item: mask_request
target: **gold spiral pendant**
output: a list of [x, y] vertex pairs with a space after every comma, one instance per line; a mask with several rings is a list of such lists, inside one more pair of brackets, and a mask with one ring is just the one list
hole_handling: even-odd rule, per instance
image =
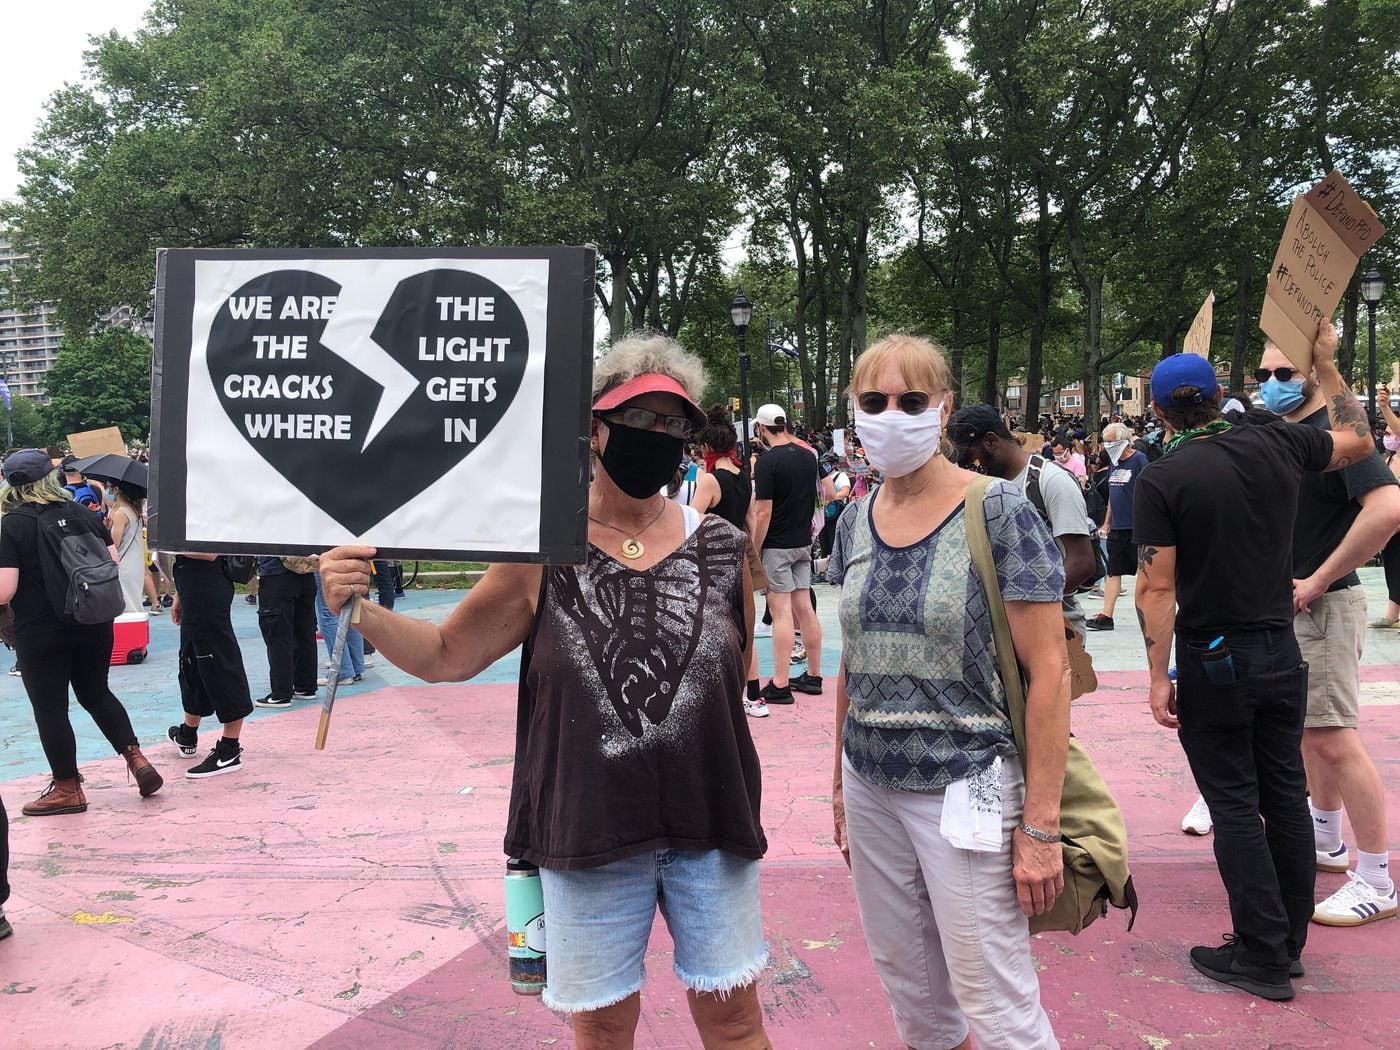
[[635, 560], [641, 557], [645, 551], [643, 544], [637, 539], [633, 537], [629, 537], [621, 544], [621, 552], [624, 557], [630, 560]]

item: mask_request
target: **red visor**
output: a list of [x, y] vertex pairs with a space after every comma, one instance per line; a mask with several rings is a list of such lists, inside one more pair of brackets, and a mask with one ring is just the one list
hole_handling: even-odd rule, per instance
[[658, 373], [648, 373], [636, 377], [623, 384], [604, 393], [593, 404], [593, 411], [612, 411], [634, 398], [649, 393], [663, 393], [676, 395], [684, 402], [686, 414], [697, 429], [705, 425], [707, 418], [698, 406], [692, 401], [682, 385], [670, 376]]

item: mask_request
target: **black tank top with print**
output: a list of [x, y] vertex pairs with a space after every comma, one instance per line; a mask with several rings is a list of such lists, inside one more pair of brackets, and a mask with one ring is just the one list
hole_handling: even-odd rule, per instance
[[743, 708], [743, 593], [744, 537], [720, 517], [706, 516], [679, 549], [647, 571], [637, 571], [589, 545], [586, 565], [545, 567], [537, 617], [522, 654], [515, 761], [505, 851], [542, 867], [567, 870], [595, 867], [657, 849], [722, 850], [754, 860], [767, 850], [760, 822], [760, 767]]

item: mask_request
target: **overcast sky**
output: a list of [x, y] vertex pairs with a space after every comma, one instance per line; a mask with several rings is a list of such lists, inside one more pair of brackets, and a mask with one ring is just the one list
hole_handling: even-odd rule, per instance
[[0, 158], [0, 199], [13, 199], [20, 179], [15, 160], [16, 151], [28, 145], [44, 112], [44, 104], [58, 88], [83, 76], [83, 52], [88, 49], [88, 37], [114, 30], [130, 36], [139, 25], [150, 0], [51, 0], [4, 4], [5, 49], [0, 57]]

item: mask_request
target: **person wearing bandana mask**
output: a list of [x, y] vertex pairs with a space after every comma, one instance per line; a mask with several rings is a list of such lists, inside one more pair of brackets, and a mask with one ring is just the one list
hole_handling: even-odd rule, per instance
[[[1340, 889], [1317, 905], [1313, 920], [1324, 925], [1358, 925], [1397, 915], [1397, 893], [1389, 875], [1384, 786], [1359, 734], [1360, 664], [1366, 625], [1366, 600], [1356, 569], [1371, 559], [1400, 530], [1400, 485], [1373, 447], [1367, 455], [1335, 473], [1305, 477], [1298, 498], [1293, 535], [1294, 629], [1310, 671], [1302, 747], [1309, 789], [1319, 872], [1348, 873], [1353, 846], [1357, 854], [1357, 870]], [[1329, 406], [1313, 375], [1302, 373], [1273, 343], [1267, 343], [1256, 376], [1265, 405], [1293, 425], [1327, 429]], [[1341, 836], [1344, 812], [1351, 825], [1351, 845]]]
[[1148, 466], [1148, 457], [1131, 448], [1132, 433], [1124, 424], [1116, 423], [1104, 428], [1103, 438], [1110, 463], [1109, 490], [1109, 507], [1104, 526], [1107, 537], [1107, 570], [1104, 585], [1103, 612], [1085, 621], [1089, 630], [1101, 631], [1114, 629], [1114, 612], [1122, 587], [1122, 577], [1136, 575], [1138, 551], [1133, 541], [1133, 495], [1138, 475]]
[[[758, 865], [767, 847], [759, 817], [761, 770], [741, 700], [754, 612], [742, 533], [728, 522], [669, 501], [659, 492], [679, 463], [684, 443], [706, 420], [695, 402], [707, 384], [702, 363], [666, 336], [640, 335], [619, 341], [595, 364], [590, 442], [596, 468], [589, 494], [586, 562], [582, 566], [494, 564], [441, 626], [361, 601], [360, 629], [396, 667], [432, 682], [465, 681], [522, 644], [516, 754], [504, 849], [540, 868], [549, 951], [545, 1006], [569, 1014], [579, 1046], [631, 1045], [639, 1018], [644, 956], [660, 902], [675, 946], [675, 969], [688, 990], [689, 1009], [704, 1045], [765, 1046], [767, 1041], [755, 982], [768, 958], [761, 922]], [[370, 587], [372, 547], [341, 547], [321, 557], [326, 601], [335, 610]]]

